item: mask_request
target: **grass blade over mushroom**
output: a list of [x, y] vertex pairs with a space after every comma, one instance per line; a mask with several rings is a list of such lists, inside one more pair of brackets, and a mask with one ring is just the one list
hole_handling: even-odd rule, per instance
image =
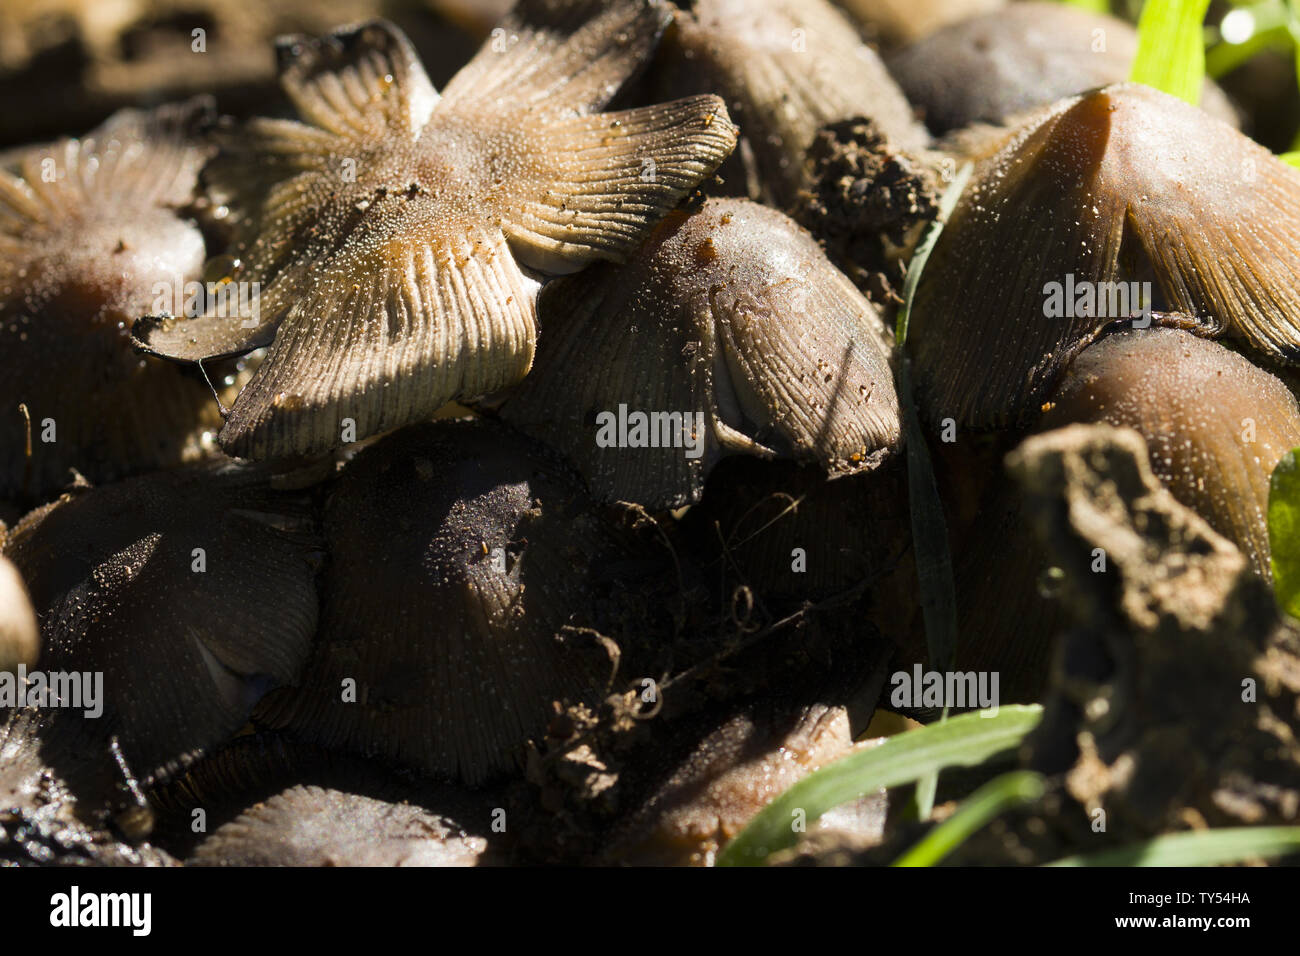
[[227, 139], [225, 155], [212, 167], [212, 180], [245, 218], [233, 279], [260, 283], [260, 319], [251, 324], [208, 315], [150, 323], [135, 336], [146, 349], [191, 362], [273, 341], [267, 361], [234, 405], [219, 440], [229, 453], [256, 458], [315, 453], [339, 445], [343, 420], [352, 419], [357, 438], [426, 417], [450, 400], [485, 395], [520, 380], [532, 365], [537, 283], [524, 269], [570, 273], [597, 259], [622, 260], [656, 222], [720, 163], [734, 147], [736, 133], [719, 98], [707, 96], [610, 114], [597, 113], [650, 49], [664, 21], [659, 4], [629, 0], [610, 5], [525, 0], [439, 100], [404, 35], [380, 20], [318, 40], [290, 39], [280, 45], [282, 83], [309, 124], [263, 120]]

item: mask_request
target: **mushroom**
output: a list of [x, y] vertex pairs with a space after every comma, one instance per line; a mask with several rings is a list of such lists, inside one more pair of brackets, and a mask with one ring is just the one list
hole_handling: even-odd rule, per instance
[[[889, 69], [913, 105], [919, 108], [930, 131], [937, 136], [977, 123], [1002, 124], [1021, 113], [1091, 89], [1127, 80], [1137, 49], [1137, 33], [1129, 23], [1112, 16], [1062, 4], [1035, 0], [1011, 5], [947, 25], [886, 59]], [[1239, 119], [1230, 102], [1213, 81], [1205, 80], [1202, 108], [1235, 127]]]
[[128, 773], [143, 782], [168, 772], [241, 728], [266, 689], [295, 681], [308, 651], [318, 618], [313, 568], [320, 545], [306, 500], [271, 491], [261, 471], [226, 463], [189, 467], [94, 488], [80, 488], [27, 516], [11, 533], [4, 552], [24, 576], [41, 622], [43, 672], [65, 676], [70, 684], [34, 700], [30, 685], [18, 713], [34, 713], [45, 761], [90, 805]]
[[678, 15], [661, 51], [651, 82], [662, 97], [720, 91], [744, 132], [745, 151], [753, 154], [750, 174], [758, 179], [749, 194], [787, 209], [807, 185], [803, 159], [819, 127], [838, 121], [869, 116], [897, 149], [921, 150], [929, 143], [926, 131], [874, 50], [863, 43], [850, 22], [826, 0], [700, 0]]
[[271, 345], [268, 357], [234, 404], [218, 441], [233, 456], [263, 458], [317, 453], [341, 445], [345, 432], [358, 438], [429, 417], [448, 401], [484, 395], [516, 382], [529, 371], [534, 353], [536, 279], [524, 269], [570, 273], [597, 259], [620, 260], [633, 250], [651, 226], [714, 169], [734, 147], [736, 133], [720, 100], [712, 95], [619, 112], [598, 113], [653, 47], [667, 14], [649, 0], [523, 0], [473, 60], [437, 95], [406, 38], [388, 22], [375, 21], [316, 40], [287, 37], [278, 46], [282, 84], [305, 122], [260, 119], [226, 137], [227, 152], [210, 169], [216, 191], [247, 212], [232, 279], [260, 284], [260, 322], [251, 327], [208, 316], [142, 322], [135, 339], [148, 351], [189, 362]]
[[812, 461], [834, 475], [873, 469], [897, 447], [901, 435], [890, 363], [891, 337], [871, 305], [827, 259], [811, 236], [779, 212], [744, 200], [710, 200], [694, 215], [674, 214], [660, 227], [628, 266], [600, 266], [548, 285], [539, 305], [544, 330], [535, 370], [501, 407], [500, 416], [570, 456], [600, 500], [627, 500], [652, 508], [675, 507], [699, 501], [708, 472], [723, 454], [734, 453]]
[[1005, 0], [837, 0], [837, 4], [847, 9], [858, 22], [868, 36], [886, 46], [914, 42], [949, 24], [983, 13], [1008, 10], [1012, 5]]
[[619, 623], [626, 616], [633, 628], [645, 627], [644, 613], [623, 599], [643, 572], [629, 546], [595, 510], [575, 475], [553, 454], [497, 423], [481, 421], [436, 422], [403, 429], [362, 450], [345, 468], [325, 507], [325, 530], [332, 558], [324, 576], [321, 635], [299, 688], [276, 693], [259, 708], [259, 722], [334, 749], [382, 758], [427, 774], [478, 785], [520, 765], [529, 740], [544, 736], [555, 702], [603, 700]]
[[1211, 527], [1237, 545], [1256, 572], [1271, 580], [1267, 511], [1272, 470], [1286, 453], [1300, 445], [1300, 409], [1294, 396], [1279, 379], [1221, 345], [1175, 329], [1152, 328], [1108, 335], [1076, 357], [1054, 394], [1040, 426], [1045, 430], [1073, 423], [1103, 423], [1137, 430], [1147, 442], [1152, 472], [1179, 501], [1201, 515]]
[[[0, 672], [15, 672], [19, 665], [30, 666], [34, 664], [39, 653], [40, 639], [37, 620], [21, 575], [11, 562], [0, 553]], [[5, 540], [0, 534], [0, 545]]]
[[205, 254], [203, 237], [194, 225], [178, 217], [175, 207], [188, 202], [208, 150], [195, 139], [213, 114], [210, 101], [202, 98], [145, 112], [123, 109], [86, 136], [22, 150], [0, 174], [0, 382], [4, 382], [0, 422], [0, 495], [41, 502], [68, 480], [71, 468], [95, 482], [199, 457], [201, 431], [219, 424], [211, 393], [200, 377], [134, 353], [129, 342], [132, 323], [158, 299], [182, 296], [184, 283], [198, 278]]
[[1150, 316], [1149, 309], [1168, 308], [1239, 339], [1272, 359], [1295, 360], [1300, 352], [1300, 194], [1300, 173], [1222, 122], [1177, 99], [1143, 86], [1124, 83], [1065, 100], [1037, 114], [978, 168], [939, 239], [916, 291], [908, 348], [913, 352], [918, 403], [932, 423], [950, 417], [956, 425], [982, 429], [1024, 425], [1033, 420], [1069, 357], [1112, 321]]

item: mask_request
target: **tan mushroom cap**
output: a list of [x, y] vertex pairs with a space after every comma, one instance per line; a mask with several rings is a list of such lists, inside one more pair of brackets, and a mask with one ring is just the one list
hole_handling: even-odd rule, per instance
[[920, 150], [928, 144], [928, 135], [875, 51], [864, 43], [844, 15], [825, 0], [700, 0], [675, 16], [675, 30], [668, 35], [655, 73], [659, 95], [717, 92], [724, 97], [754, 154], [763, 196], [786, 208], [805, 185], [804, 156], [818, 129], [826, 124], [862, 116], [871, 118], [897, 149]]
[[1271, 579], [1267, 511], [1271, 473], [1280, 459], [1300, 443], [1300, 406], [1282, 381], [1223, 346], [1179, 330], [1154, 328], [1110, 335], [1081, 352], [1060, 384], [1041, 423], [1044, 430], [1074, 423], [1100, 423], [1133, 428], [1147, 440], [1152, 471], [1177, 499], [1201, 515], [1214, 529], [1236, 544], [1259, 574]]
[[838, 5], [847, 9], [869, 35], [887, 45], [914, 42], [944, 26], [982, 13], [1006, 9], [1012, 6], [1007, 0], [837, 0]]
[[526, 374], [534, 358], [536, 281], [524, 269], [570, 273], [597, 259], [622, 260], [667, 211], [717, 167], [734, 146], [736, 133], [719, 98], [708, 96], [618, 112], [598, 113], [649, 52], [668, 16], [658, 3], [525, 0], [438, 97], [406, 37], [386, 21], [375, 21], [316, 40], [288, 37], [279, 46], [281, 82], [305, 122], [261, 119], [228, 137], [226, 154], [210, 169], [215, 188], [247, 213], [234, 280], [261, 283], [257, 323], [207, 317], [141, 323], [136, 340], [149, 351], [189, 362], [272, 344], [267, 360], [236, 401], [219, 439], [228, 453], [259, 459], [319, 452], [342, 444], [344, 419], [352, 420], [357, 438], [423, 419], [451, 400], [477, 397], [516, 382]]
[[[1046, 0], [1034, 0], [950, 23], [887, 59], [889, 69], [912, 103], [920, 110], [930, 130], [937, 136], [976, 122], [1002, 123], [1023, 112], [1094, 88], [1126, 81], [1138, 48], [1135, 27], [1120, 18]], [[1229, 100], [1212, 80], [1205, 80], [1201, 108], [1235, 127], [1240, 123]]]
[[612, 672], [609, 654], [596, 633], [610, 634], [621, 589], [616, 570], [628, 559], [627, 546], [596, 512], [574, 474], [553, 454], [497, 423], [460, 421], [410, 426], [361, 451], [345, 469], [327, 505], [325, 522], [331, 557], [324, 579], [321, 637], [300, 686], [267, 699], [258, 717], [269, 726], [330, 747], [387, 760], [428, 774], [476, 784], [508, 772], [520, 762], [529, 739], [544, 736], [554, 701], [598, 703]]
[[40, 647], [40, 638], [37, 620], [20, 573], [8, 559], [0, 554], [0, 672], [14, 671], [20, 663], [29, 667], [36, 662]]
[[100, 674], [92, 688], [82, 688], [84, 706], [36, 706], [45, 759], [88, 799], [118, 774], [109, 747], [114, 737], [132, 774], [143, 780], [169, 770], [240, 729], [263, 692], [296, 679], [314, 634], [318, 611], [314, 577], [320, 545], [306, 500], [271, 491], [261, 471], [225, 464], [180, 469], [70, 493], [25, 518], [10, 535], [4, 552], [24, 575], [42, 626], [41, 670], [51, 673]]
[[[891, 338], [871, 304], [829, 261], [808, 232], [773, 209], [742, 200], [710, 200], [696, 214], [669, 217], [629, 266], [602, 266], [549, 285], [540, 301], [543, 331], [536, 368], [501, 408], [501, 416], [569, 455], [600, 499], [632, 501], [650, 507], [678, 506], [699, 500], [707, 473], [722, 454], [735, 453], [815, 461], [831, 473], [849, 473], [876, 466], [900, 441], [897, 400], [889, 358]], [[620, 425], [632, 413], [680, 416], [681, 434], [657, 418], [644, 437], [659, 447], [620, 447], [605, 426], [618, 420], [624, 446], [634, 444], [633, 421]]]
[[205, 253], [203, 237], [194, 225], [179, 218], [174, 208], [190, 201], [199, 168], [210, 151], [196, 139], [213, 114], [210, 100], [202, 98], [145, 112], [123, 109], [85, 137], [25, 149], [16, 160], [13, 174], [0, 168], [0, 449], [0, 495], [42, 500], [69, 481], [69, 468], [98, 481], [198, 457], [201, 430], [220, 427], [216, 403], [200, 377], [134, 353], [129, 332], [137, 317], [199, 274]]
[[187, 861], [187, 865], [210, 866], [324, 866], [409, 867], [475, 866], [488, 847], [486, 838], [469, 835], [454, 821], [413, 804], [390, 802], [359, 794], [309, 785], [290, 787], [249, 809], [208, 836]]
[[[1032, 420], [1073, 347], [1089, 333], [1115, 319], [1130, 291], [1098, 285], [1150, 281], [1154, 304], [1220, 327], [1271, 357], [1293, 360], [1300, 352], [1300, 174], [1232, 128], [1184, 102], [1143, 86], [1125, 83], [1066, 100], [1036, 115], [977, 169], [928, 262], [915, 298], [909, 346], [915, 358], [918, 401], [931, 421], [952, 416], [959, 424], [988, 429]], [[1049, 283], [1092, 289], [1105, 305], [1086, 314], [1049, 316]]]

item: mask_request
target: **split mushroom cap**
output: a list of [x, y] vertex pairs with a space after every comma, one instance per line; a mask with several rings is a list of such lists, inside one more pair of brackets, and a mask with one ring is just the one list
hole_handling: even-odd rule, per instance
[[986, 429], [1026, 424], [1037, 414], [1064, 362], [1092, 332], [1137, 312], [1143, 282], [1150, 282], [1154, 307], [1180, 312], [1238, 338], [1275, 359], [1300, 359], [1300, 174], [1234, 129], [1182, 101], [1141, 85], [1123, 84], [1068, 99], [1036, 115], [994, 155], [981, 162], [940, 237], [916, 291], [908, 346], [914, 355], [918, 403], [931, 422], [951, 417], [960, 425]]
[[40, 649], [40, 639], [37, 620], [21, 575], [11, 562], [0, 553], [0, 672], [13, 671], [21, 664], [29, 667], [35, 663]]
[[269, 357], [235, 402], [218, 440], [230, 454], [251, 459], [315, 453], [339, 446], [346, 419], [358, 438], [429, 417], [450, 400], [484, 395], [520, 380], [531, 367], [536, 336], [535, 299], [538, 285], [524, 267], [551, 273], [576, 271], [596, 259], [620, 260], [636, 247], [655, 222], [717, 167], [734, 146], [736, 134], [720, 98], [705, 96], [620, 112], [598, 112], [650, 52], [668, 16], [659, 3], [646, 0], [524, 0], [439, 97], [406, 38], [388, 22], [375, 21], [316, 40], [289, 37], [278, 46], [282, 84], [305, 122], [259, 119], [227, 138], [227, 152], [209, 168], [214, 186], [246, 219], [231, 279], [260, 283], [258, 323], [240, 323], [212, 316], [144, 321], [134, 337], [148, 351], [188, 362], [239, 353], [270, 343]]
[[804, 157], [820, 126], [862, 116], [870, 117], [896, 148], [918, 151], [928, 145], [928, 135], [876, 52], [864, 43], [850, 22], [826, 0], [698, 0], [688, 12], [680, 12], [660, 54], [656, 75], [659, 95], [670, 96], [717, 91], [725, 98], [755, 158], [761, 196], [787, 208], [806, 185]]
[[[673, 214], [627, 267], [601, 266], [548, 285], [540, 304], [543, 332], [535, 370], [500, 409], [503, 418], [569, 455], [600, 500], [629, 500], [652, 508], [681, 506], [699, 500], [709, 469], [727, 452], [815, 461], [832, 473], [849, 473], [876, 466], [900, 441], [898, 409], [889, 356], [891, 338], [870, 303], [827, 259], [811, 235], [780, 213], [745, 200], [711, 200], [693, 215]], [[632, 413], [648, 416], [638, 440]]]
[[199, 169], [209, 152], [197, 139], [213, 113], [210, 101], [202, 98], [149, 111], [122, 110], [86, 136], [22, 150], [0, 174], [0, 445], [0, 495], [42, 500], [69, 480], [70, 468], [98, 482], [198, 455], [197, 434], [220, 423], [210, 392], [199, 377], [135, 353], [129, 340], [132, 323], [164, 293], [198, 276], [206, 253], [199, 229], [178, 217], [175, 208], [190, 200]]
[[428, 774], [476, 785], [516, 767], [530, 738], [543, 737], [557, 701], [597, 703], [612, 672], [607, 643], [599, 639], [618, 623], [618, 597], [631, 570], [623, 540], [598, 516], [573, 472], [553, 454], [497, 423], [478, 420], [410, 426], [363, 450], [344, 470], [326, 508], [325, 527], [332, 558], [324, 579], [321, 636], [299, 688], [269, 697], [258, 713], [265, 724], [328, 747], [381, 758]]
[[1218, 344], [1179, 330], [1154, 328], [1110, 335], [1082, 351], [1060, 384], [1041, 423], [1044, 429], [1075, 423], [1102, 423], [1136, 429], [1147, 441], [1152, 471], [1175, 498], [1201, 515], [1211, 527], [1236, 544], [1259, 575], [1271, 578], [1267, 512], [1271, 473], [1283, 455], [1300, 445], [1300, 412], [1295, 397], [1279, 379]]
[[[1052, 2], [1024, 2], [947, 25], [887, 59], [890, 71], [913, 105], [919, 108], [930, 131], [939, 136], [977, 122], [1001, 124], [1026, 111], [1095, 88], [1126, 81], [1137, 50], [1137, 33], [1130, 24], [1118, 18]], [[1237, 114], [1221, 90], [1207, 79], [1202, 94], [1202, 108], [1233, 126], [1238, 125]]]
[[468, 834], [454, 821], [416, 805], [384, 801], [366, 795], [308, 785], [291, 787], [254, 805], [236, 819], [218, 828], [200, 844], [186, 864], [202, 866], [313, 866], [416, 867], [474, 866], [487, 849], [487, 839]]
[[109, 748], [114, 737], [131, 773], [142, 780], [167, 771], [238, 730], [267, 689], [295, 681], [308, 652], [318, 616], [313, 570], [321, 546], [306, 501], [270, 490], [261, 471], [225, 463], [158, 473], [92, 489], [80, 489], [29, 515], [10, 534], [5, 553], [24, 575], [41, 622], [43, 671], [103, 675], [98, 716], [85, 716], [94, 707], [38, 706], [45, 757], [79, 792], [94, 796], [96, 786], [118, 775]]

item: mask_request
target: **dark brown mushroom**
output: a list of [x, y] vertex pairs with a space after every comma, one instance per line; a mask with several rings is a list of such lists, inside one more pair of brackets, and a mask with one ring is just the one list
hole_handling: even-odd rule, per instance
[[726, 453], [813, 460], [832, 473], [851, 473], [876, 466], [897, 447], [901, 433], [889, 354], [891, 337], [869, 302], [827, 259], [810, 235], [779, 212], [744, 200], [711, 200], [698, 213], [669, 217], [629, 266], [600, 266], [547, 286], [540, 304], [544, 329], [535, 370], [502, 406], [501, 417], [568, 454], [600, 499], [632, 501], [654, 509], [698, 501], [711, 466]]
[[314, 575], [320, 549], [308, 502], [298, 496], [272, 492], [262, 472], [227, 464], [185, 468], [72, 492], [25, 518], [9, 536], [5, 553], [23, 574], [40, 619], [43, 642], [41, 665], [50, 693], [36, 701], [29, 686], [23, 711], [35, 714], [43, 759], [91, 807], [128, 774], [144, 782], [165, 773], [235, 732], [246, 722], [254, 704], [270, 688], [295, 681], [308, 652], [318, 616]]
[[556, 701], [598, 703], [611, 677], [619, 626], [647, 641], [645, 612], [622, 602], [646, 564], [595, 510], [580, 483], [559, 457], [496, 422], [436, 422], [400, 430], [360, 452], [344, 470], [326, 506], [325, 527], [332, 558], [324, 577], [321, 637], [299, 688], [269, 697], [258, 713], [262, 723], [333, 748], [378, 757], [433, 775], [478, 784], [520, 765], [529, 740], [544, 736]]
[[844, 15], [824, 0], [700, 0], [678, 14], [657, 61], [653, 81], [661, 97], [720, 92], [743, 130], [744, 152], [753, 158], [745, 178], [757, 179], [750, 190], [751, 199], [767, 199], [784, 208], [792, 204], [806, 184], [804, 157], [818, 129], [826, 124], [865, 116], [871, 119], [897, 149], [922, 150], [929, 138], [874, 49], [864, 44]]
[[1273, 359], [1300, 358], [1300, 235], [1300, 174], [1230, 127], [1182, 101], [1141, 85], [1123, 84], [1066, 100], [1034, 116], [994, 155], [981, 162], [939, 240], [917, 288], [908, 346], [914, 354], [918, 401], [932, 424], [950, 417], [958, 427], [991, 428], [1027, 424], [1037, 416], [1064, 364], [1095, 332], [1120, 319], [1149, 319], [1148, 308], [1176, 311], [1242, 340]]
[[1073, 363], [1052, 397], [1041, 424], [1045, 430], [1073, 423], [1103, 423], [1136, 429], [1147, 442], [1152, 471], [1180, 502], [1196, 511], [1216, 530], [1238, 546], [1257, 573], [1271, 579], [1267, 512], [1271, 473], [1281, 457], [1300, 445], [1300, 406], [1282, 381], [1221, 345], [1175, 329], [1152, 328], [1110, 335], [1085, 349]]
[[524, 269], [572, 272], [595, 260], [622, 260], [655, 223], [719, 164], [734, 146], [736, 135], [720, 99], [711, 95], [621, 112], [599, 112], [653, 47], [668, 14], [650, 0], [524, 0], [439, 97], [404, 35], [388, 22], [374, 21], [321, 39], [287, 38], [278, 46], [282, 84], [305, 122], [258, 120], [227, 137], [228, 154], [210, 168], [216, 191], [246, 212], [233, 280], [260, 283], [260, 321], [252, 327], [206, 316], [143, 322], [135, 337], [147, 350], [188, 362], [272, 345], [266, 361], [235, 402], [220, 436], [222, 447], [238, 457], [266, 458], [323, 451], [362, 437], [428, 417], [450, 400], [480, 396], [519, 381], [533, 362], [537, 281]]
[[[1095, 88], [1127, 81], [1137, 49], [1137, 32], [1127, 21], [1065, 4], [1039, 1], [1020, 3], [949, 24], [888, 58], [890, 71], [936, 136], [979, 122], [1001, 124], [1026, 111]], [[1202, 94], [1202, 108], [1231, 125], [1238, 125], [1237, 113], [1218, 86], [1207, 79]]]
[[26, 149], [16, 158], [13, 172], [0, 167], [0, 428], [0, 495], [40, 502], [71, 480], [70, 468], [96, 482], [200, 457], [204, 430], [220, 426], [216, 403], [201, 377], [132, 352], [131, 325], [158, 300], [173, 301], [199, 275], [206, 252], [200, 230], [178, 216], [175, 208], [190, 201], [199, 168], [210, 151], [195, 140], [212, 115], [210, 100], [199, 99], [146, 112], [125, 109], [82, 138]]

